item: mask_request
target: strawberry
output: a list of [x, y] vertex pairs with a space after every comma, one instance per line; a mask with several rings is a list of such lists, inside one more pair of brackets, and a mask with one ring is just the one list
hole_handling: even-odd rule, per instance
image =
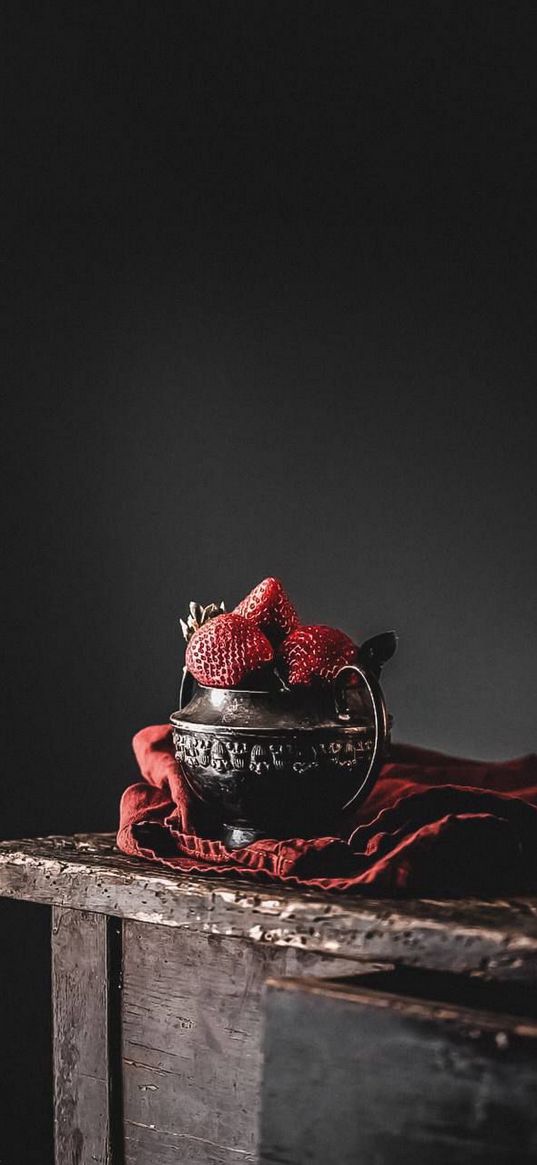
[[311, 625], [297, 628], [286, 638], [281, 646], [278, 661], [290, 685], [305, 685], [321, 681], [331, 681], [342, 666], [356, 661], [358, 648], [346, 634], [339, 630], [323, 625]]
[[225, 613], [210, 618], [195, 631], [188, 640], [185, 657], [186, 667], [198, 682], [204, 685], [222, 688], [235, 687], [251, 673], [271, 662], [273, 658], [273, 648], [266, 636], [254, 623], [236, 613]]
[[258, 626], [275, 646], [276, 646], [300, 624], [297, 612], [287, 595], [280, 580], [269, 577], [258, 584], [235, 608], [235, 612], [251, 621]]

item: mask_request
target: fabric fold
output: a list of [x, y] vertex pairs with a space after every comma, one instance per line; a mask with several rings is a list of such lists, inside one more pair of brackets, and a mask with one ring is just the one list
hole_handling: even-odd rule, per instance
[[327, 890], [352, 891], [377, 896], [525, 893], [537, 887], [537, 757], [533, 754], [502, 763], [467, 760], [408, 745], [395, 745], [367, 802], [350, 817], [342, 817], [339, 836], [309, 838], [265, 839], [231, 852], [217, 838], [219, 823], [206, 806], [192, 795], [175, 759], [170, 725], [158, 725], [143, 729], [134, 737], [133, 746], [142, 779], [125, 790], [121, 800], [118, 846], [124, 853], [159, 863], [178, 872], [237, 873]]

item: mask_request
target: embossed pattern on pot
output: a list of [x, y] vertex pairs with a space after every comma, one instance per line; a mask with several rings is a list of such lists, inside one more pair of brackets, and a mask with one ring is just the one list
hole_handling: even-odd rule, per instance
[[327, 762], [334, 766], [348, 769], [353, 767], [372, 751], [372, 740], [364, 739], [319, 741], [306, 746], [294, 741], [278, 741], [264, 744], [246, 739], [212, 740], [206, 736], [190, 733], [181, 733], [175, 730], [173, 734], [176, 761], [187, 768], [193, 763], [207, 769], [213, 769], [217, 773], [240, 773], [248, 770], [255, 773], [278, 771], [289, 768], [296, 772], [304, 772]]

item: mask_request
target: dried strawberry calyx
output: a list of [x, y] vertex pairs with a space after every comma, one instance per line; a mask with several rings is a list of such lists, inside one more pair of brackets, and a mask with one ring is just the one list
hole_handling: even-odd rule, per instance
[[192, 601], [189, 605], [189, 614], [186, 621], [180, 618], [181, 629], [186, 642], [188, 643], [194, 633], [207, 623], [211, 619], [227, 612], [223, 601], [219, 604], [211, 603], [205, 606]]

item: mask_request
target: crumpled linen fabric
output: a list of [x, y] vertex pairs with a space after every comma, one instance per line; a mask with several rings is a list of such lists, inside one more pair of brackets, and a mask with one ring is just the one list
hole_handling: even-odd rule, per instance
[[229, 850], [217, 838], [219, 825], [205, 806], [193, 795], [175, 759], [170, 725], [146, 727], [134, 737], [133, 746], [142, 779], [125, 790], [121, 800], [118, 846], [123, 852], [184, 873], [234, 873], [330, 891], [353, 891], [374, 896], [479, 895], [528, 892], [537, 888], [537, 756], [532, 754], [508, 761], [488, 762], [462, 759], [408, 745], [394, 745], [368, 800], [350, 817], [342, 817], [337, 836], [261, 840], [241, 849]]

